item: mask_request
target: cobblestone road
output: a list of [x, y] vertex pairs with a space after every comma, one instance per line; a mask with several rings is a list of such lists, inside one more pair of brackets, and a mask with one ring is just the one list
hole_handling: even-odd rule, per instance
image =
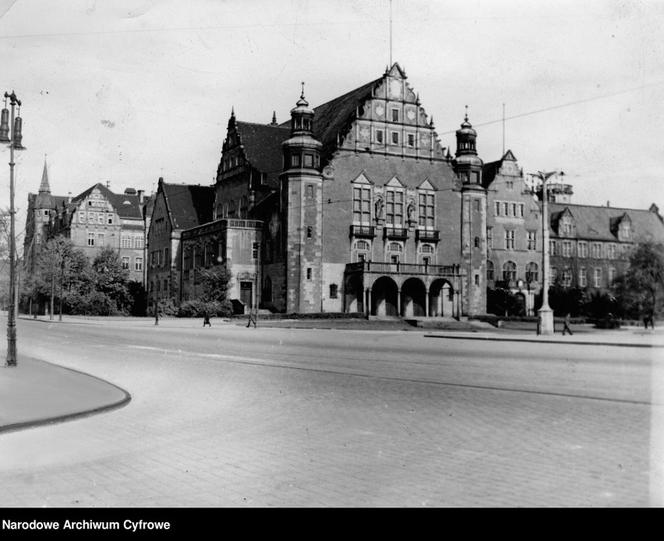
[[[121, 410], [70, 422], [0, 435], [0, 481], [4, 501], [19, 506], [641, 506], [654, 503], [650, 496], [653, 453], [651, 423], [662, 413], [650, 403], [652, 364], [639, 352], [618, 348], [614, 358], [596, 362], [597, 348], [575, 348], [544, 369], [540, 357], [548, 355], [546, 345], [513, 345], [510, 354], [496, 355], [490, 343], [425, 344], [418, 333], [358, 333], [334, 331], [261, 330], [216, 327], [211, 330], [136, 329], [126, 326], [55, 326], [21, 322], [20, 332], [31, 354], [86, 371], [119, 385], [132, 394], [132, 403]], [[437, 348], [438, 354], [417, 353], [418, 348]], [[559, 373], [546, 388], [547, 373]], [[371, 356], [361, 348], [370, 342]], [[583, 392], [600, 399], [579, 398]], [[322, 346], [297, 346], [308, 341]]]

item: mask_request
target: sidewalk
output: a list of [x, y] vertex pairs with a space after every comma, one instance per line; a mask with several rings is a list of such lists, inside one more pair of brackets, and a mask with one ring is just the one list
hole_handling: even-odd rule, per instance
[[128, 403], [132, 399], [126, 391], [108, 382], [87, 374], [39, 360], [21, 356], [16, 367], [0, 366], [0, 433], [50, 423], [63, 421], [120, 407]]
[[538, 335], [533, 332], [529, 332], [501, 329], [485, 332], [427, 332], [423, 337], [430, 338], [463, 339], [541, 343], [551, 343], [573, 345], [632, 347], [651, 348], [664, 348], [664, 329], [648, 330], [637, 327], [627, 327], [617, 330], [610, 330], [596, 329], [589, 325], [578, 325], [573, 335], [563, 335], [557, 330], [555, 334], [548, 336]]

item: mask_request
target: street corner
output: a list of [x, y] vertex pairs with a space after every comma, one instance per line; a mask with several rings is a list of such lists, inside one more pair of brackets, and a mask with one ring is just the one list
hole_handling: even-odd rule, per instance
[[131, 400], [131, 395], [123, 389], [111, 383], [85, 373], [31, 358], [19, 358], [17, 366], [11, 367], [4, 366], [0, 371], [0, 433], [53, 423], [102, 412], [124, 406]]

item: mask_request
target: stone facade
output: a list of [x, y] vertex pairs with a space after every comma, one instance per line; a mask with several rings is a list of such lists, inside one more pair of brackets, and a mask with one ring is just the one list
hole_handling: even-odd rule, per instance
[[122, 265], [129, 273], [129, 279], [144, 283], [144, 260], [145, 232], [142, 211], [145, 200], [143, 192], [128, 187], [123, 194], [115, 194], [102, 184], [96, 184], [75, 197], [51, 195], [46, 163], [38, 194], [29, 194], [24, 250], [27, 272], [32, 272], [41, 247], [48, 238], [63, 235], [71, 239], [75, 247], [83, 251], [90, 260], [94, 259], [101, 248], [110, 247], [117, 251]]

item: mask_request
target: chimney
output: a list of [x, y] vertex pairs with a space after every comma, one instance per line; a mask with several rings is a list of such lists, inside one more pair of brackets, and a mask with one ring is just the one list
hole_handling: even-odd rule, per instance
[[141, 206], [144, 202], [144, 190], [140, 190], [140, 188], [137, 192], [139, 200], [139, 204], [141, 204]]
[[106, 188], [110, 189], [110, 180], [107, 180], [106, 183]]
[[72, 193], [73, 192], [69, 191], [67, 197], [67, 203], [71, 203], [72, 197]]
[[610, 202], [608, 199], [606, 205], [608, 207], [610, 207]]

